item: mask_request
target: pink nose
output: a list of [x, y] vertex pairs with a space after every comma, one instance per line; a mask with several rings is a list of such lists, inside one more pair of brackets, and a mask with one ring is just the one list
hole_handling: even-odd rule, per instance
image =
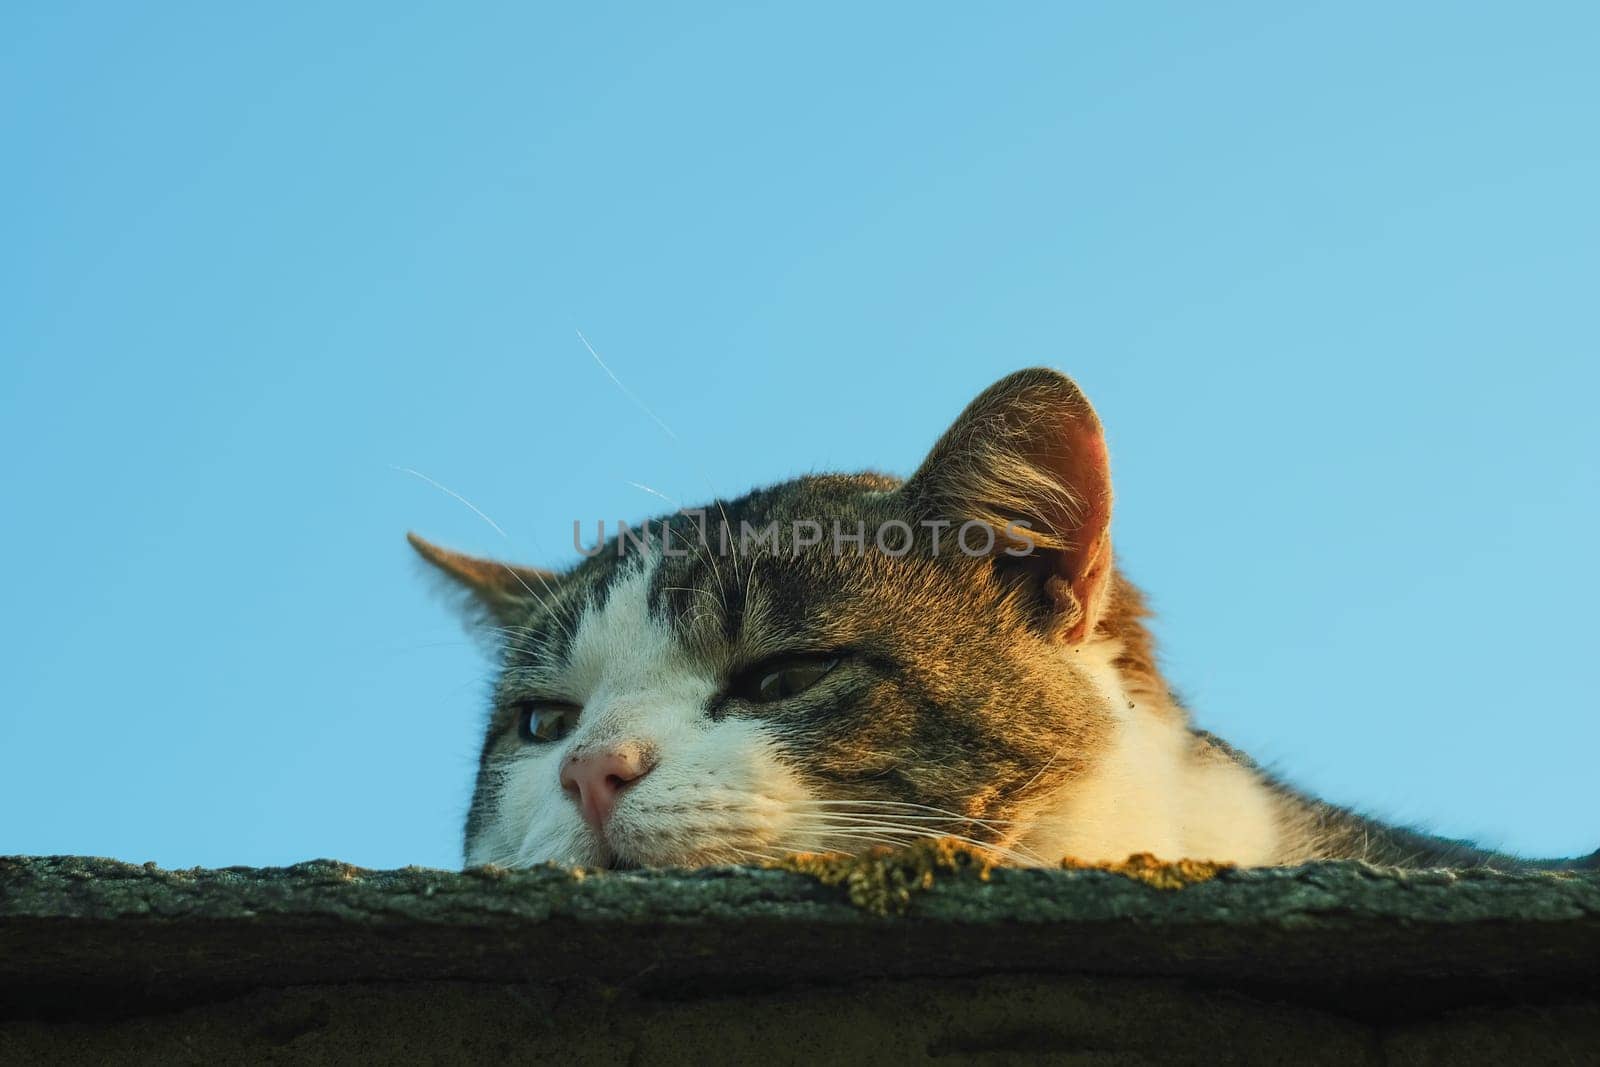
[[578, 803], [586, 821], [597, 830], [602, 829], [622, 791], [646, 775], [654, 767], [654, 759], [641, 745], [629, 742], [571, 755], [564, 761], [560, 774], [561, 787]]

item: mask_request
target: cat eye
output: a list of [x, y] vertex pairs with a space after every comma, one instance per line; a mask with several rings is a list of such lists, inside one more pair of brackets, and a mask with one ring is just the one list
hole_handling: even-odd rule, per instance
[[529, 742], [551, 742], [561, 740], [575, 724], [581, 709], [575, 705], [552, 702], [530, 701], [518, 705], [518, 733], [522, 740]]
[[738, 695], [757, 703], [773, 703], [796, 696], [814, 686], [840, 662], [840, 657], [823, 655], [799, 655], [766, 662], [758, 665], [737, 679], [733, 688]]

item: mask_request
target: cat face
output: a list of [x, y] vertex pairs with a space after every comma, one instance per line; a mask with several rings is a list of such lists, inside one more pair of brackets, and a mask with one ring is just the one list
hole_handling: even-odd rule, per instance
[[1073, 659], [1134, 606], [1112, 575], [1108, 537], [1110, 493], [1099, 423], [1073, 384], [1052, 371], [1024, 371], [1000, 382], [976, 400], [907, 483], [876, 475], [808, 477], [649, 523], [650, 541], [621, 534], [567, 573], [533, 571], [455, 555], [413, 538], [423, 555], [468, 589], [499, 642], [502, 659], [466, 833], [468, 864], [694, 865], [749, 862], [796, 851], [852, 851], [929, 836], [959, 836], [1023, 863], [1030, 822], [1061, 784], [1082, 776], [1107, 744], [1117, 713], [1087, 662]]

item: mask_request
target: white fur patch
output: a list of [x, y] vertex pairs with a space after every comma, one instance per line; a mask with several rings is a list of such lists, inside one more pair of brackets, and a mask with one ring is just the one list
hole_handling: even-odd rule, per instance
[[1279, 848], [1277, 805], [1272, 793], [1247, 769], [1227, 760], [1198, 759], [1183, 716], [1167, 708], [1146, 707], [1129, 694], [1113, 661], [1119, 650], [1114, 642], [1101, 640], [1066, 653], [1071, 666], [1104, 697], [1115, 722], [1108, 750], [1083, 778], [1065, 785], [1023, 841], [1032, 850], [1047, 857], [1069, 857], [1086, 862], [1120, 862], [1133, 853], [1149, 852], [1163, 859], [1200, 859], [1255, 865], [1273, 863]]

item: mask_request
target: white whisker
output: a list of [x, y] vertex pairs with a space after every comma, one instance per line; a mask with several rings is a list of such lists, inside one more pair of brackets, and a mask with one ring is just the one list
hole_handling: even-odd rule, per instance
[[821, 817], [866, 820], [870, 820], [890, 817], [897, 821], [935, 823], [955, 823], [997, 827], [1013, 825], [1011, 821], [995, 821], [961, 817], [875, 812], [826, 811], [810, 813]]
[[[581, 330], [574, 331], [595, 362], [625, 396], [638, 407], [678, 446], [682, 446], [680, 439], [656, 413], [627, 387], [603, 359]], [[707, 551], [707, 557], [717, 581], [725, 614], [727, 610], [725, 586], [715, 561], [715, 552]], [[701, 474], [726, 526], [727, 516], [709, 476], [702, 469]], [[671, 499], [662, 494], [639, 483], [630, 483], [648, 492], [652, 492], [671, 503]], [[737, 576], [737, 545], [735, 541], [733, 563]], [[674, 504], [679, 513], [683, 511], [681, 504]], [[703, 549], [708, 549], [709, 545], [702, 545]]]
[[626, 484], [657, 497], [670, 505], [675, 509], [681, 511], [682, 504], [658, 490], [651, 487], [635, 481], [624, 479]]
[[465, 506], [503, 537], [509, 540], [509, 534], [485, 513], [465, 497], [417, 470], [406, 467], [391, 465], [392, 469], [415, 477], [453, 498]]
[[623, 393], [629, 399], [657, 424], [673, 441], [678, 442], [677, 435], [655, 413], [651, 408], [631, 392], [605, 362], [580, 330], [575, 330], [577, 336], [597, 364]]
[[863, 837], [867, 834], [898, 836], [903, 839], [892, 843], [907, 843], [903, 838], [920, 839], [949, 838], [993, 854], [1018, 865], [1048, 865], [1047, 861], [1035, 854], [1025, 854], [1002, 844], [985, 842], [962, 835], [943, 832], [925, 827], [900, 825], [890, 822], [871, 824], [848, 823], [842, 826], [823, 820], [800, 823], [795, 829], [835, 837]]
[[[464, 496], [415, 469], [392, 465], [392, 469], [416, 477], [464, 505], [493, 529], [504, 539], [511, 543], [511, 537], [500, 525]], [[532, 589], [517, 570], [504, 562], [494, 561], [512, 576], [527, 594], [548, 614], [557, 622], [569, 639], [574, 639], [573, 632], [550, 603]], [[533, 571], [551, 599], [558, 595], [541, 572]]]

